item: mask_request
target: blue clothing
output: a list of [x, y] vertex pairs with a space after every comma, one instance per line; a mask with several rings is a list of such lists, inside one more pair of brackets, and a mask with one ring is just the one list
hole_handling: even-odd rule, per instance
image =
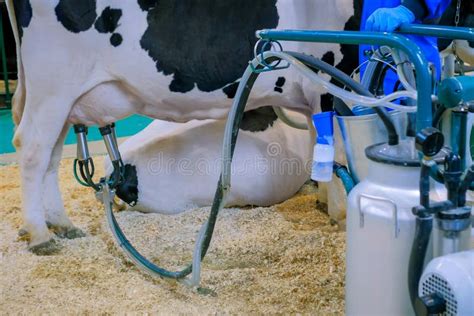
[[449, 5], [451, 1], [452, 0], [425, 0], [426, 5], [428, 10], [428, 13], [425, 19], [437, 19], [441, 17]]
[[[411, 36], [407, 36], [415, 41], [425, 54], [425, 57], [434, 64], [437, 70], [437, 76], [439, 77], [441, 70], [441, 64], [437, 44], [437, 39], [431, 37]], [[402, 0], [371, 0], [369, 1], [364, 1], [364, 6], [362, 16], [361, 30], [366, 30], [366, 21], [378, 8], [394, 8], [398, 7], [402, 4]], [[416, 19], [414, 23], [421, 23], [427, 19], [435, 19], [439, 18], [450, 4], [451, 0], [424, 0], [427, 11], [424, 17], [420, 19]], [[364, 51], [372, 49], [367, 45], [360, 45], [360, 62], [362, 63], [367, 59], [364, 55]], [[393, 87], [396, 80], [396, 74], [388, 74], [389, 85]], [[363, 72], [364, 66], [361, 71], [361, 74]]]
[[403, 24], [411, 24], [415, 21], [416, 17], [414, 13], [408, 8], [403, 5], [400, 5], [394, 8], [381, 8], [377, 9], [374, 13], [370, 15], [366, 21], [365, 29], [366, 31], [385, 32], [392, 32], [399, 28]]

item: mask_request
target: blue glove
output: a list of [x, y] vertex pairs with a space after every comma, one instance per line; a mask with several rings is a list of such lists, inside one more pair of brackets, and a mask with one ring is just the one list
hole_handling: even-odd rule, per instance
[[412, 23], [415, 21], [415, 17], [414, 13], [404, 6], [400, 4], [400, 6], [393, 8], [380, 8], [378, 9], [370, 15], [366, 22], [365, 29], [367, 31], [394, 32], [401, 24], [408, 23]]

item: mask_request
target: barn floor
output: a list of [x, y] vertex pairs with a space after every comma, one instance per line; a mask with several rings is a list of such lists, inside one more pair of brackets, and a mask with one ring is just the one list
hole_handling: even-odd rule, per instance
[[[73, 221], [87, 233], [87, 237], [73, 240], [58, 240], [62, 248], [57, 254], [50, 256], [36, 256], [26, 251], [26, 242], [18, 239], [17, 232], [21, 222], [19, 176], [18, 166], [0, 166], [0, 314], [78, 313], [87, 314], [135, 312], [169, 314], [203, 314], [228, 313], [237, 314], [296, 313], [328, 315], [344, 314], [345, 234], [330, 224], [328, 216], [316, 207], [315, 189], [308, 186], [294, 198], [278, 206], [267, 208], [227, 209], [222, 212], [209, 253], [203, 264], [202, 289], [198, 291], [189, 289], [179, 284], [145, 275], [132, 265], [116, 247], [106, 226], [103, 209], [88, 189], [80, 187], [73, 178], [71, 168], [72, 160], [63, 160], [60, 175], [66, 207]], [[177, 217], [124, 211], [118, 214], [118, 218], [129, 238], [145, 254], [167, 267], [190, 261], [194, 237], [208, 212], [206, 208], [190, 211]]]

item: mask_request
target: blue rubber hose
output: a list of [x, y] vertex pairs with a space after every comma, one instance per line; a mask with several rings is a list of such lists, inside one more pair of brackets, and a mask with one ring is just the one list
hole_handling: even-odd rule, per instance
[[336, 175], [342, 182], [347, 194], [348, 195], [355, 185], [355, 182], [346, 167], [338, 163], [334, 163], [334, 167], [333, 170]]

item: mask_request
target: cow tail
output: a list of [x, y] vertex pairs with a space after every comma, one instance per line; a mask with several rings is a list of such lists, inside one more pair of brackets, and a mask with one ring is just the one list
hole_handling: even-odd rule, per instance
[[[8, 13], [14, 35], [16, 46], [17, 63], [18, 77], [17, 85], [12, 101], [12, 110], [13, 120], [17, 128], [19, 126], [24, 111], [26, 95], [24, 71], [22, 61], [20, 45], [20, 39], [19, 30], [16, 18], [15, 11], [13, 3], [14, 0], [6, 0], [7, 9]], [[19, 143], [17, 133], [15, 133], [13, 143], [18, 147]]]

